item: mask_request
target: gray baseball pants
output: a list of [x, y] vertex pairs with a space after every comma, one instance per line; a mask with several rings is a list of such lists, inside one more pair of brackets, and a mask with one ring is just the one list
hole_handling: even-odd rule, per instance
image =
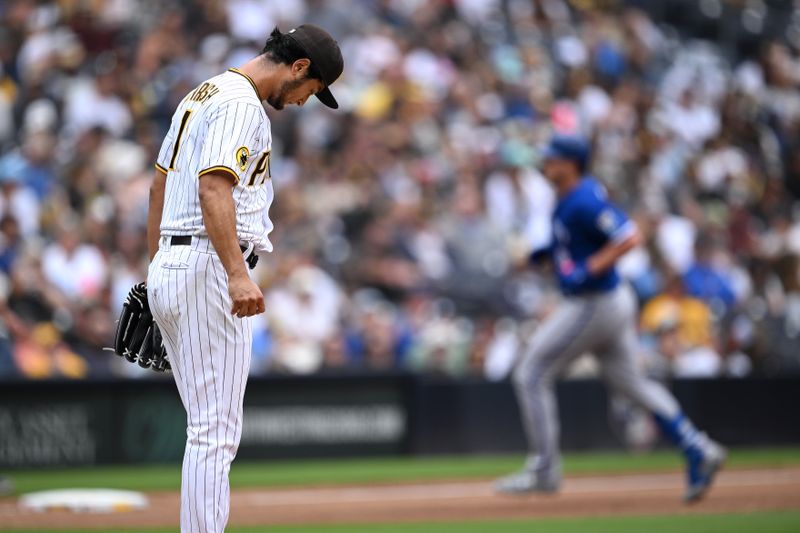
[[636, 364], [638, 340], [636, 327], [637, 313], [635, 296], [628, 285], [622, 284], [610, 292], [568, 297], [535, 331], [514, 370], [513, 381], [531, 454], [535, 461], [531, 467], [546, 476], [560, 476], [559, 421], [554, 392], [554, 380], [578, 356], [591, 351], [601, 364], [602, 377], [608, 386], [653, 413], [672, 420], [679, 412], [679, 405], [671, 393], [660, 384], [646, 377]]

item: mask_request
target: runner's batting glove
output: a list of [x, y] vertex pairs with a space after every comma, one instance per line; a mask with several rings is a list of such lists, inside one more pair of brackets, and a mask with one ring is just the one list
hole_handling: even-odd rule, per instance
[[587, 266], [585, 261], [578, 261], [573, 264], [571, 270], [562, 276], [562, 283], [567, 293], [574, 294], [585, 284], [589, 277]]

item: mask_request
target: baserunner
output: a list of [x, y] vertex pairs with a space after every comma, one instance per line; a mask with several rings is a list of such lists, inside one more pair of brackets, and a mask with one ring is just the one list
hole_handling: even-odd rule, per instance
[[613, 389], [651, 412], [663, 433], [682, 450], [686, 460], [687, 478], [685, 501], [695, 502], [704, 496], [725, 459], [725, 450], [696, 428], [685, 415], [673, 395], [662, 385], [645, 377], [636, 362], [638, 338], [636, 301], [632, 289], [621, 280], [614, 267], [620, 257], [640, 243], [641, 237], [634, 223], [616, 206], [610, 202], [601, 183], [585, 173], [589, 162], [589, 145], [581, 136], [554, 136], [544, 154], [543, 173], [555, 189], [558, 200], [552, 219], [552, 238], [550, 246], [532, 253], [531, 260], [551, 259], [564, 297], [562, 303], [536, 330], [519, 359], [513, 373], [513, 382], [529, 447], [529, 455], [523, 470], [497, 481], [496, 489], [502, 493], [554, 492], [560, 488], [562, 476], [559, 446], [559, 424], [554, 388], [554, 380], [578, 356], [591, 351], [601, 364], [603, 380]]

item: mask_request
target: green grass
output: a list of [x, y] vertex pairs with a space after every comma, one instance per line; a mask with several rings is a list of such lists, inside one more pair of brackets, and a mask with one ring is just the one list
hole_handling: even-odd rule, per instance
[[[246, 462], [234, 462], [231, 474], [232, 487], [261, 487], [357, 484], [425, 481], [439, 479], [460, 479], [493, 477], [521, 467], [522, 456], [497, 456], [477, 457], [459, 457], [299, 460], [250, 463]], [[49, 489], [93, 487], [116, 488], [135, 490], [178, 490], [180, 482], [180, 464], [163, 465], [103, 467], [49, 470], [30, 470], [10, 472], [18, 493]], [[604, 453], [569, 454], [565, 457], [564, 466], [567, 474], [646, 472], [673, 470], [681, 467], [681, 459], [676, 453], [660, 451], [645, 455], [632, 455], [618, 452]], [[800, 448], [733, 450], [729, 462], [729, 467], [775, 467], [800, 464]]]
[[[587, 533], [638, 533], [644, 531], [648, 533], [723, 533], [734, 532], [787, 533], [800, 531], [800, 511], [723, 515], [694, 515], [627, 517], [605, 517], [525, 520], [521, 521], [469, 522], [440, 523], [294, 526], [248, 527], [233, 527], [225, 529], [229, 533], [392, 533]], [[115, 530], [116, 533], [175, 533], [173, 529], [133, 529]], [[97, 533], [98, 530], [68, 530], [72, 533]], [[30, 533], [32, 530], [10, 530], [6, 533]], [[62, 533], [66, 530], [46, 530], [38, 533]]]

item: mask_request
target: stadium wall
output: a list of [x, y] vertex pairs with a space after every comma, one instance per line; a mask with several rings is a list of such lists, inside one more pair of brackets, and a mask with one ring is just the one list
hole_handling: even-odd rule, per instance
[[[524, 441], [510, 384], [408, 375], [363, 376], [270, 377], [250, 380], [245, 401], [245, 424], [239, 455], [241, 459], [493, 453], [524, 451]], [[122, 463], [151, 463], [180, 461], [183, 452], [185, 416], [172, 381], [166, 379], [147, 381], [3, 383], [0, 387], [0, 469]], [[694, 420], [721, 441], [731, 446], [800, 445], [800, 424], [791, 405], [800, 405], [800, 377], [760, 379], [679, 380], [670, 385]], [[616, 423], [609, 423], [609, 402], [603, 385], [593, 379], [561, 382], [558, 387], [564, 448], [572, 450], [610, 449], [622, 446]]]

